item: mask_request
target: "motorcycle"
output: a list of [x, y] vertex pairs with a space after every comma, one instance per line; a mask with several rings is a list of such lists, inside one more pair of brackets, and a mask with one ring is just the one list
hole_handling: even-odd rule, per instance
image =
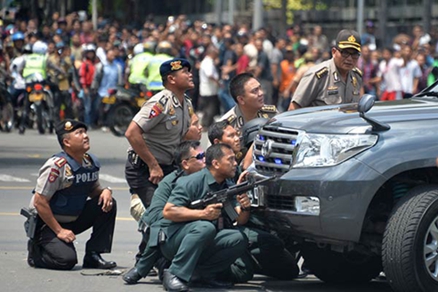
[[6, 132], [10, 132], [14, 126], [15, 120], [15, 112], [11, 96], [6, 87], [6, 83], [4, 82], [0, 82], [0, 128], [1, 130]]
[[131, 87], [127, 88], [120, 86], [115, 89], [108, 89], [108, 95], [102, 99], [104, 118], [106, 120], [110, 130], [114, 135], [120, 137], [124, 135], [135, 114], [148, 99], [154, 95], [154, 92], [147, 90], [145, 86], [140, 85], [140, 86]]
[[24, 134], [26, 127], [26, 125], [31, 126], [36, 122], [39, 134], [44, 134], [49, 129], [49, 133], [53, 133], [54, 126], [53, 121], [53, 110], [54, 106], [53, 101], [53, 95], [48, 84], [45, 81], [41, 74], [36, 73], [30, 75], [25, 78], [26, 86], [26, 91], [23, 103], [23, 107], [21, 113], [19, 129], [19, 134]]

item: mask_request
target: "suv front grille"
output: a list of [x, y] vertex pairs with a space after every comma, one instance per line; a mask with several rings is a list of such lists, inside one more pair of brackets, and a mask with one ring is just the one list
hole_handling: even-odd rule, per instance
[[255, 140], [254, 147], [254, 160], [257, 171], [263, 174], [281, 174], [286, 172], [290, 167], [292, 160], [292, 156], [296, 141], [299, 131], [271, 125], [265, 125], [259, 132]]

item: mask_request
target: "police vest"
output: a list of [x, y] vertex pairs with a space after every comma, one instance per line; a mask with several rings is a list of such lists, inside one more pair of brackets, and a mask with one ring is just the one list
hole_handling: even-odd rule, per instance
[[46, 61], [47, 59], [45, 55], [37, 54], [31, 54], [26, 57], [26, 60], [25, 67], [22, 74], [24, 78], [32, 74], [39, 73], [43, 76], [44, 79], [46, 79]]
[[152, 90], [157, 91], [164, 89], [164, 87], [162, 83], [162, 77], [161, 77], [159, 69], [162, 63], [171, 59], [172, 59], [172, 57], [166, 54], [156, 54], [151, 60], [148, 66], [148, 71], [147, 86], [148, 90]]
[[61, 190], [56, 191], [50, 201], [50, 206], [53, 214], [60, 215], [78, 216], [82, 211], [95, 183], [98, 179], [99, 175], [100, 164], [95, 156], [91, 154], [88, 154], [90, 158], [90, 167], [79, 166], [76, 161], [64, 152], [60, 152], [54, 156], [65, 158], [72, 171], [72, 177], [73, 181], [71, 186]]
[[151, 60], [152, 56], [150, 53], [145, 52], [134, 56], [134, 57], [131, 61], [130, 70], [131, 72], [128, 79], [129, 83], [134, 84], [147, 84], [147, 79], [145, 75], [145, 70], [148, 65], [150, 60]]

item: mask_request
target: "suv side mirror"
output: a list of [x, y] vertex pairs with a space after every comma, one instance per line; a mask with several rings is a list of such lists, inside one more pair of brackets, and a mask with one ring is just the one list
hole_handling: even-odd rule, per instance
[[366, 94], [362, 96], [363, 97], [359, 100], [358, 107], [358, 111], [361, 115], [369, 111], [374, 105], [376, 98], [374, 95]]
[[372, 126], [372, 130], [375, 131], [386, 131], [390, 129], [390, 127], [388, 124], [375, 120], [370, 117], [365, 116], [365, 113], [369, 111], [374, 105], [376, 97], [374, 95], [366, 94], [367, 95], [363, 95], [358, 104], [358, 111], [361, 118], [362, 118]]

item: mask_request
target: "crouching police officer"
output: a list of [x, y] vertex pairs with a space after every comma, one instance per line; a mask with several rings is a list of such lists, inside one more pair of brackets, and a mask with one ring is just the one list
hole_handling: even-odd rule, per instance
[[112, 197], [112, 190], [108, 188], [102, 188], [99, 182], [99, 172], [100, 164], [95, 156], [86, 152], [90, 149], [86, 125], [78, 121], [66, 119], [56, 126], [57, 137], [63, 151], [48, 159], [41, 169], [30, 205], [31, 210], [36, 209], [37, 214], [36, 221], [35, 234], [28, 234], [30, 238], [28, 245], [28, 264], [33, 267], [63, 270], [71, 270], [77, 262], [77, 256], [74, 244], [77, 235], [88, 229], [93, 228], [90, 239], [86, 243], [86, 252], [83, 262], [83, 268], [96, 268], [107, 269], [116, 267], [116, 262], [106, 261], [99, 254], [111, 252], [116, 213], [116, 202]]

